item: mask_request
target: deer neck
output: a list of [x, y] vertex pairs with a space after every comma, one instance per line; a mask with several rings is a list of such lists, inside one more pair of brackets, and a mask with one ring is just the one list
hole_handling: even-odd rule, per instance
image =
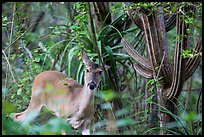
[[93, 103], [94, 95], [95, 90], [91, 90], [86, 86], [84, 86], [81, 91], [81, 99], [80, 97], [81, 101], [80, 99], [81, 104], [80, 102], [80, 108], [78, 108], [82, 110], [85, 109], [89, 104]]

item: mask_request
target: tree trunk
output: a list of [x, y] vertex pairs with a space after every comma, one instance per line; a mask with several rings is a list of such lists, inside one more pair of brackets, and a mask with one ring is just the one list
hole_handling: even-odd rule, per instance
[[[173, 116], [163, 111], [169, 110], [171, 113], [176, 114], [175, 104], [182, 90], [184, 82], [191, 76], [197, 67], [200, 60], [199, 56], [192, 58], [187, 59], [182, 56], [182, 51], [187, 49], [189, 39], [189, 35], [187, 33], [187, 29], [189, 28], [189, 24], [186, 24], [182, 16], [184, 12], [185, 13], [189, 11], [189, 7], [182, 8], [183, 13], [180, 12], [176, 13], [176, 21], [168, 25], [165, 20], [162, 7], [157, 7], [157, 10], [151, 12], [145, 9], [142, 9], [140, 14], [137, 14], [137, 18], [134, 18], [134, 20], [141, 30], [144, 31], [145, 36], [145, 40], [148, 51], [149, 58], [147, 59], [142, 56], [129, 45], [127, 41], [123, 39], [122, 43], [125, 49], [133, 58], [138, 63], [134, 65], [135, 70], [140, 74], [146, 78], [150, 79], [154, 79], [155, 86], [156, 88], [154, 93], [158, 99], [153, 100], [158, 106], [158, 111], [159, 123], [161, 128], [160, 134], [162, 135], [168, 133], [161, 129], [167, 125], [167, 123], [176, 120], [172, 117]], [[168, 57], [167, 32], [171, 28], [176, 23], [176, 31], [177, 35], [175, 48], [174, 55], [174, 63], [170, 64]], [[202, 46], [201, 42], [202, 36], [196, 42], [194, 50], [201, 53]], [[155, 121], [155, 113], [154, 109], [157, 108], [156, 106], [152, 105], [153, 108], [151, 112], [152, 121]], [[156, 126], [156, 122], [152, 122], [152, 126]], [[174, 17], [171, 18], [174, 19]]]

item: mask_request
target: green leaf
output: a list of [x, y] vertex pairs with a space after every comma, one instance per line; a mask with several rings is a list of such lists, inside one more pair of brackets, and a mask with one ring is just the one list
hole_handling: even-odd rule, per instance
[[191, 31], [189, 28], [185, 31], [188, 33], [192, 32]]
[[8, 113], [14, 112], [15, 108], [14, 104], [9, 102], [3, 102], [2, 106], [3, 105], [2, 107], [3, 111], [3, 112], [7, 114]]
[[65, 121], [64, 119], [60, 118], [52, 118], [54, 119], [50, 119], [47, 124], [44, 125], [39, 128], [38, 127], [38, 131], [39, 131], [41, 135], [49, 135], [51, 134], [56, 135], [61, 134], [62, 130], [63, 130], [69, 133], [73, 132], [73, 131], [70, 124]]
[[[77, 67], [77, 70], [75, 74], [76, 74], [75, 77], [78, 82], [82, 83], [83, 79], [82, 80], [80, 76], [83, 75], [84, 71], [83, 73], [83, 63], [79, 63]], [[82, 78], [83, 78], [83, 77], [82, 76]]]
[[116, 111], [115, 115], [118, 116], [126, 115], [131, 112], [130, 111], [130, 110], [127, 109], [127, 108], [123, 108], [121, 109], [117, 111]]
[[153, 100], [152, 102], [154, 96], [156, 95], [154, 94], [152, 95], [148, 98], [146, 100], [148, 103], [153, 104]]
[[16, 54], [14, 54], [10, 56], [10, 59], [13, 60], [16, 58]]
[[33, 62], [40, 62], [40, 57], [39, 56], [35, 58], [34, 58]]
[[116, 85], [118, 85], [118, 84], [117, 81], [118, 83], [117, 72], [116, 74], [117, 71], [115, 61], [115, 57], [114, 59], [112, 48], [111, 50], [110, 46], [106, 46], [105, 49], [107, 51], [110, 61], [111, 65], [111, 69], [113, 73], [114, 78], [116, 82]]
[[116, 96], [117, 98], [117, 95], [114, 91], [110, 90], [108, 90], [101, 93], [102, 100], [103, 99], [109, 101], [115, 98]]
[[145, 113], [149, 114], [151, 112], [149, 111], [151, 110], [147, 109], [146, 108]]
[[115, 56], [115, 60], [118, 61], [126, 60], [130, 58], [130, 56], [125, 54], [117, 53], [112, 54]]
[[71, 77], [72, 77], [72, 65], [71, 65], [74, 55], [77, 55], [75, 51], [76, 50], [79, 48], [77, 46], [73, 46], [75, 47], [71, 48], [68, 54], [68, 62], [67, 60], [68, 64], [68, 76]]
[[19, 88], [17, 91], [17, 95], [20, 95], [22, 91], [22, 88]]
[[8, 92], [7, 87], [6, 89], [3, 85], [2, 88], [2, 95], [5, 96]]
[[124, 119], [120, 119], [116, 121], [116, 126], [118, 127], [122, 127], [126, 126], [131, 125], [134, 123], [134, 120], [130, 118], [122, 118]]
[[96, 127], [94, 128], [100, 128], [106, 125], [107, 124], [107, 120], [101, 120], [97, 122], [96, 122], [94, 126]]
[[187, 121], [191, 122], [196, 121], [201, 119], [201, 115], [200, 114], [196, 114], [196, 112], [192, 111], [188, 113], [184, 113], [183, 118]]
[[157, 86], [160, 87], [161, 85], [161, 83], [159, 82], [157, 82]]
[[159, 79], [158, 77], [158, 81], [162, 79], [163, 79], [163, 77], [160, 77]]
[[154, 86], [153, 86], [149, 88], [148, 91], [152, 92], [154, 90]]
[[150, 79], [147, 83], [148, 84], [153, 85], [154, 83], [154, 79]]
[[11, 95], [11, 99], [13, 100], [16, 94], [12, 94], [14, 95]]
[[92, 41], [93, 40], [90, 40], [87, 36], [83, 35], [81, 36], [80, 36], [79, 40], [84, 44], [86, 49], [93, 51], [94, 49], [93, 48], [94, 46], [92, 45], [94, 45]]
[[105, 103], [101, 104], [101, 109], [111, 109], [112, 107], [110, 103]]
[[108, 134], [104, 131], [97, 131], [92, 135], [105, 135]]
[[161, 67], [159, 66], [157, 66], [156, 65], [155, 70], [157, 70]]
[[25, 38], [27, 41], [31, 41], [32, 42], [36, 39], [34, 33], [28, 32], [29, 33], [25, 33]]

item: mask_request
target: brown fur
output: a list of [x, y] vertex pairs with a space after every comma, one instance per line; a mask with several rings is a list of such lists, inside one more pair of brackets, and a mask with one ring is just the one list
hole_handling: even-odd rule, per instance
[[[84, 62], [86, 66], [85, 81], [84, 86], [83, 86], [74, 80], [69, 78], [64, 74], [60, 72], [56, 71], [46, 71], [39, 74], [35, 79], [33, 83], [32, 90], [31, 100], [29, 106], [25, 111], [18, 113], [14, 114], [14, 120], [19, 121], [23, 121], [29, 114], [31, 112], [35, 109], [38, 113], [43, 106], [45, 106], [52, 111], [58, 116], [67, 118], [66, 120], [75, 128], [82, 127], [82, 134], [90, 134], [89, 125], [90, 127], [91, 120], [94, 114], [94, 109], [93, 94], [96, 90], [101, 80], [101, 73], [103, 70], [96, 64], [90, 61], [85, 51], [82, 49], [82, 57]], [[111, 68], [106, 65], [105, 67], [106, 69]]]

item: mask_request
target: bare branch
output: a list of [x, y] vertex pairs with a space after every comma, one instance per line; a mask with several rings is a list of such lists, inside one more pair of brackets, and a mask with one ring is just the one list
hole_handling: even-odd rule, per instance
[[16, 81], [13, 74], [11, 66], [7, 57], [3, 49], [2, 48], [2, 52], [8, 64], [10, 72], [14, 82], [16, 83]]

